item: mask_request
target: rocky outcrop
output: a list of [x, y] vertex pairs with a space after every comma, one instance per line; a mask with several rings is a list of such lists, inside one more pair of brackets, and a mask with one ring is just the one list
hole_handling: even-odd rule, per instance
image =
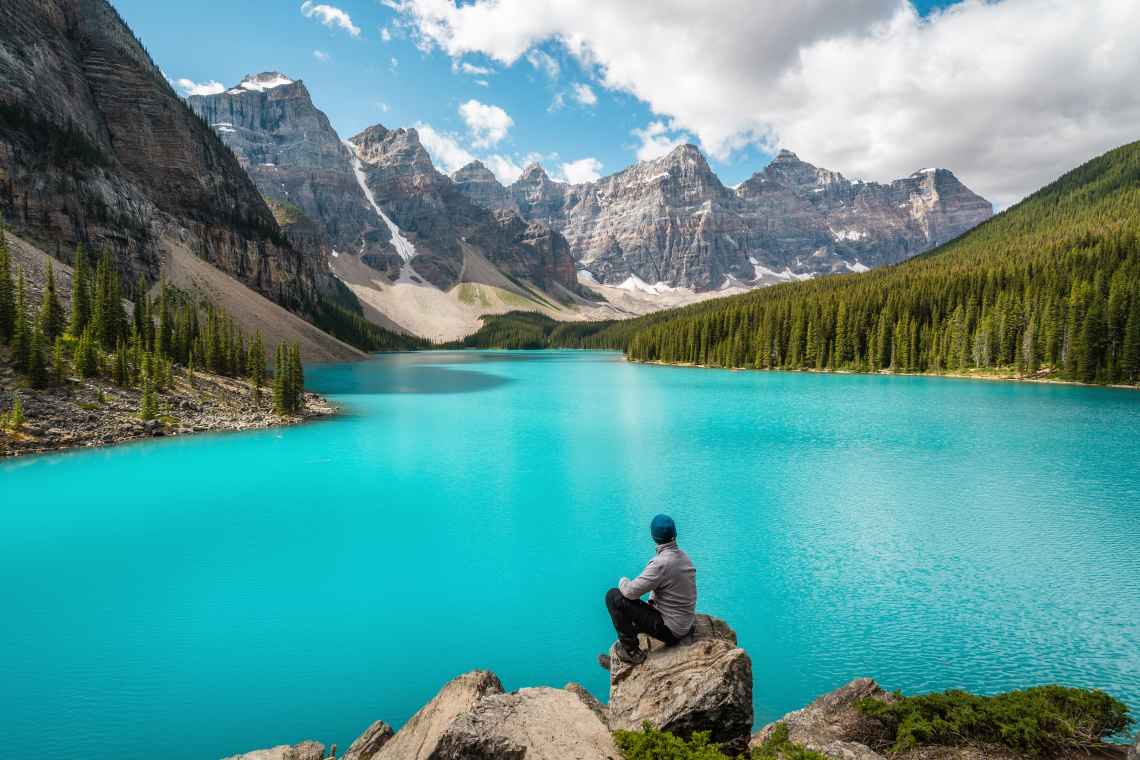
[[281, 210], [277, 219], [296, 245], [311, 245], [306, 221], [315, 222], [325, 234], [322, 243], [332, 250], [378, 253], [387, 249], [391, 235], [369, 204], [353, 173], [351, 153], [339, 138], [325, 114], [316, 108], [303, 82], [292, 80], [277, 71], [247, 76], [239, 84], [219, 94], [188, 97], [189, 107], [210, 126], [234, 153], [263, 196], [274, 201]]
[[866, 718], [855, 708], [858, 701], [867, 698], [887, 700], [891, 698], [871, 678], [860, 678], [818, 698], [806, 707], [788, 714], [779, 720], [765, 726], [752, 737], [750, 746], [760, 746], [781, 723], [787, 726], [789, 741], [839, 760], [880, 760], [881, 756], [858, 739], [867, 740], [881, 733], [881, 729], [874, 720]]
[[1140, 760], [1140, 734], [1138, 734], [1135, 743], [1128, 752], [1127, 756], [1127, 760]]
[[480, 206], [495, 211], [512, 211], [519, 214], [518, 205], [509, 191], [500, 183], [492, 172], [481, 161], [475, 160], [451, 174], [451, 178], [461, 192]]
[[434, 698], [412, 716], [404, 726], [373, 757], [377, 760], [427, 760], [435, 757], [442, 737], [457, 717], [473, 709], [482, 698], [503, 692], [502, 685], [497, 676], [487, 671], [472, 671], [454, 679], [443, 687]]
[[620, 757], [607, 727], [577, 694], [561, 689], [541, 687], [521, 689], [512, 693], [491, 695], [479, 700], [473, 708], [455, 719], [441, 737], [437, 749], [431, 756], [435, 760], [576, 760], [616, 760]]
[[991, 216], [991, 204], [968, 190], [946, 169], [926, 169], [886, 185], [847, 180], [841, 174], [812, 166], [788, 151], [782, 151], [770, 165], [733, 190], [723, 186], [697, 147], [683, 144], [661, 158], [637, 164], [594, 182], [574, 185], [553, 181], [538, 164], [530, 164], [510, 188], [504, 188], [479, 167], [464, 167], [458, 187], [474, 201], [490, 208], [503, 208], [509, 195], [524, 218], [542, 222], [565, 235], [576, 263], [600, 283], [628, 287], [661, 285], [707, 291], [729, 286], [755, 286], [894, 263], [945, 242]]
[[333, 283], [328, 274], [288, 245], [267, 205], [235, 157], [174, 91], [107, 0], [9, 0], [0, 5], [0, 208], [9, 224], [62, 259], [79, 241], [94, 249], [109, 246], [125, 284], [141, 275], [155, 281], [169, 246], [175, 242], [246, 285], [298, 313], [311, 313], [319, 293]]
[[294, 745], [281, 745], [266, 749], [252, 751], [244, 754], [223, 758], [223, 760], [322, 760], [324, 756], [324, 746], [316, 741], [307, 740]]
[[668, 647], [643, 635], [642, 648], [649, 650], [645, 663], [635, 666], [625, 664], [611, 652], [610, 690], [608, 712], [610, 729], [639, 730], [646, 720], [655, 727], [686, 738], [696, 731], [709, 731], [712, 739], [733, 753], [743, 750], [748, 741], [753, 719], [751, 660], [745, 651], [738, 647], [735, 633], [723, 620], [702, 614], [697, 616], [691, 635], [676, 646]]
[[341, 760], [373, 760], [386, 743], [391, 739], [394, 734], [393, 730], [385, 721], [377, 720], [370, 725], [349, 747]]

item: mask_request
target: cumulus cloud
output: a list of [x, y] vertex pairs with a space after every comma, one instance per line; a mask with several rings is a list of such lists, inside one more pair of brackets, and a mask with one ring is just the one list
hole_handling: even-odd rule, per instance
[[483, 162], [491, 172], [495, 174], [500, 183], [508, 185], [517, 180], [521, 174], [523, 169], [514, 161], [507, 157], [497, 154], [484, 157]]
[[475, 156], [462, 146], [459, 139], [454, 135], [435, 130], [430, 124], [418, 123], [416, 127], [421, 142], [431, 157], [436, 166], [449, 174], [474, 160]]
[[523, 170], [518, 163], [509, 157], [499, 154], [476, 156], [464, 147], [459, 136], [435, 130], [430, 124], [418, 123], [416, 127], [421, 141], [436, 167], [445, 173], [450, 174], [477, 159], [482, 161], [501, 183], [509, 184], [518, 179]]
[[687, 136], [683, 134], [671, 137], [668, 133], [672, 130], [662, 121], [658, 120], [650, 123], [645, 128], [632, 130], [632, 134], [639, 139], [639, 144], [636, 149], [636, 156], [639, 161], [649, 161], [665, 155], [675, 148], [687, 142]]
[[574, 161], [560, 164], [560, 177], [566, 181], [575, 184], [595, 181], [601, 177], [602, 162], [592, 157], [587, 157]]
[[320, 62], [326, 62], [330, 59], [330, 55], [326, 52], [317, 49], [313, 51], [313, 55], [316, 60]]
[[381, 40], [386, 43], [390, 42], [392, 38], [391, 32], [387, 26], [380, 28], [379, 32]]
[[314, 3], [310, 0], [306, 0], [300, 7], [301, 13], [307, 18], [315, 18], [329, 28], [338, 27], [348, 32], [356, 38], [360, 35], [361, 29], [354, 25], [348, 13], [341, 9], [331, 5]]
[[175, 83], [183, 92], [185, 96], [202, 95], [212, 95], [221, 93], [227, 88], [219, 82], [212, 80], [208, 82], [197, 83], [187, 78], [180, 78]]
[[472, 145], [477, 148], [493, 146], [505, 138], [514, 121], [501, 107], [482, 103], [472, 98], [460, 105], [458, 111], [472, 136]]
[[572, 91], [574, 99], [580, 104], [586, 106], [594, 106], [597, 102], [597, 97], [590, 86], [582, 83], [573, 84]]
[[449, 0], [402, 0], [394, 3], [424, 47], [438, 47], [453, 57], [479, 52], [508, 66], [523, 57], [539, 70], [550, 56], [535, 46], [556, 44], [596, 72], [603, 87], [637, 96], [679, 131], [690, 132], [711, 155], [723, 159], [750, 143], [768, 151], [787, 146], [816, 164], [876, 180], [903, 176], [922, 166], [940, 165], [953, 169], [966, 183], [1001, 206], [1010, 203], [1091, 156], [1132, 139], [1140, 119], [1140, 60], [1134, 40], [1140, 39], [1140, 4], [1123, 0], [964, 0], [924, 19], [907, 0], [765, 2], [762, 13], [754, 0], [713, 0], [703, 3], [598, 3], [587, 0], [477, 0], [459, 6]]

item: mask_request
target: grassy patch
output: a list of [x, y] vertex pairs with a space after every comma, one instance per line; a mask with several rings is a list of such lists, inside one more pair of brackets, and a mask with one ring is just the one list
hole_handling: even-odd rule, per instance
[[1109, 736], [1125, 730], [1131, 722], [1125, 705], [1104, 692], [1050, 685], [1009, 692], [993, 696], [979, 696], [956, 690], [903, 698], [890, 704], [871, 699], [864, 699], [857, 705], [861, 712], [882, 721], [887, 730], [892, 752], [903, 752], [921, 745], [995, 744], [1032, 756], [1050, 756], [1070, 750], [1092, 750]]

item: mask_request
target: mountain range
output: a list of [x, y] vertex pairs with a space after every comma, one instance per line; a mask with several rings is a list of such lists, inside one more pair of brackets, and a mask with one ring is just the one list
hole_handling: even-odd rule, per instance
[[[507, 187], [477, 161], [449, 176], [438, 170], [415, 129], [375, 125], [342, 140], [303, 83], [276, 71], [252, 75], [219, 94], [181, 99], [107, 0], [11, 0], [0, 8], [0, 209], [15, 232], [66, 263], [74, 246], [109, 247], [123, 283], [167, 281], [211, 298], [253, 328], [268, 318], [257, 297], [349, 341], [359, 337], [360, 327], [450, 341], [477, 330], [484, 315], [524, 308], [562, 320], [621, 318], [784, 281], [857, 271], [903, 260], [959, 234], [989, 217], [992, 207], [944, 169], [928, 169], [886, 185], [850, 180], [784, 153], [735, 189], [723, 186], [697, 147], [689, 145], [590, 183], [570, 184], [553, 180], [535, 163]], [[337, 340], [305, 342], [308, 357], [345, 358], [354, 350]], [[308, 331], [283, 318], [282, 340]]]
[[887, 185], [848, 180], [842, 174], [813, 166], [784, 149], [767, 167], [733, 189], [723, 186], [696, 145], [680, 145], [661, 158], [639, 163], [594, 182], [573, 185], [552, 180], [538, 163], [529, 165], [518, 180], [506, 188], [478, 161], [458, 170], [452, 178], [475, 201], [489, 208], [515, 211], [528, 220], [539, 220], [564, 234], [586, 281], [659, 293], [676, 287], [704, 291], [741, 286], [750, 287], [829, 274], [860, 271], [898, 262], [954, 238], [992, 215], [992, 206], [944, 169], [923, 169]]

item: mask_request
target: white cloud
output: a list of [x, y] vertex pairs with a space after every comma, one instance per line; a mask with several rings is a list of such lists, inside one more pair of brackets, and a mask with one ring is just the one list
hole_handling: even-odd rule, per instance
[[[552, 80], [557, 80], [560, 74], [561, 68], [559, 62], [546, 52], [538, 49], [534, 49], [527, 52], [526, 59], [535, 69], [543, 72]], [[513, 57], [508, 63], [513, 63], [514, 59]]]
[[479, 0], [461, 5], [445, 0], [402, 0], [395, 3], [423, 46], [437, 46], [453, 57], [479, 52], [508, 66], [523, 57], [541, 70], [544, 53], [536, 45], [558, 45], [596, 73], [605, 88], [634, 94], [679, 131], [690, 132], [708, 152], [721, 159], [749, 143], [769, 150], [785, 145], [818, 165], [880, 180], [906, 175], [922, 166], [941, 165], [952, 169], [971, 187], [1001, 205], [1012, 202], [1089, 157], [1135, 138], [1135, 125], [1140, 122], [1140, 61], [1135, 41], [1140, 38], [1140, 3], [1123, 0], [965, 0], [923, 19], [906, 0], [875, 0], [838, 4], [828, 0], [805, 0], [795, 3], [717, 0], [701, 3], [598, 3], [588, 0]]
[[565, 104], [565, 92], [557, 92], [552, 99], [552, 100], [547, 109], [547, 111], [552, 113], [563, 108]]
[[636, 156], [639, 161], [649, 161], [665, 155], [680, 145], [685, 144], [688, 140], [687, 136], [683, 134], [672, 137], [668, 136], [669, 128], [662, 120], [650, 122], [644, 129], [634, 129], [631, 133], [640, 139], [640, 145], [636, 149]]
[[512, 118], [501, 107], [481, 103], [475, 99], [471, 99], [460, 105], [458, 111], [468, 128], [472, 136], [472, 145], [477, 148], [484, 147], [489, 147], [498, 143], [506, 136], [510, 128], [514, 123]]
[[389, 112], [390, 108], [388, 104], [381, 101], [377, 101], [377, 106], [381, 111], [381, 112], [385, 113]]
[[399, 63], [398, 58], [394, 57], [390, 57], [389, 66], [390, 71], [394, 72], [398, 69]]
[[436, 166], [449, 174], [474, 160], [475, 156], [462, 147], [457, 136], [437, 131], [429, 124], [417, 123], [416, 128], [422, 143], [428, 152]]
[[506, 156], [499, 154], [495, 154], [478, 157], [462, 146], [459, 136], [435, 130], [430, 124], [417, 123], [416, 127], [421, 142], [431, 157], [434, 165], [445, 173], [450, 174], [477, 159], [481, 160], [488, 169], [493, 172], [502, 184], [511, 184], [521, 175], [522, 169], [517, 162]]
[[316, 60], [320, 62], [326, 62], [330, 59], [330, 55], [326, 52], [325, 52], [318, 49], [313, 51], [313, 55]]
[[495, 154], [482, 159], [487, 168], [495, 174], [500, 183], [508, 185], [517, 180], [521, 174], [523, 169], [515, 162], [509, 158], [501, 155]]
[[325, 4], [315, 4], [310, 0], [306, 0], [300, 7], [301, 13], [307, 18], [315, 17], [324, 25], [331, 28], [338, 27], [348, 32], [355, 37], [359, 36], [361, 32], [360, 28], [354, 25], [348, 13], [337, 7]]
[[175, 84], [183, 91], [185, 96], [200, 95], [210, 95], [222, 93], [226, 89], [224, 85], [217, 81], [212, 80], [208, 82], [197, 83], [187, 78], [179, 78]]
[[602, 163], [592, 156], [574, 161], [560, 164], [562, 179], [573, 184], [595, 181], [601, 177]]
[[[487, 76], [494, 73], [492, 69], [485, 67], [475, 65], [468, 62], [463, 62], [458, 66], [458, 70], [466, 74], [481, 76]], [[453, 64], [453, 70], [457, 69]]]
[[581, 83], [577, 83], [572, 86], [572, 93], [575, 100], [580, 104], [586, 106], [594, 106], [597, 102], [597, 97], [592, 88], [585, 84]]
[[391, 42], [392, 37], [391, 32], [387, 26], [380, 28], [379, 32], [381, 40], [385, 43]]
[[474, 80], [476, 85], [484, 87], [489, 87], [489, 81], [482, 79]]

